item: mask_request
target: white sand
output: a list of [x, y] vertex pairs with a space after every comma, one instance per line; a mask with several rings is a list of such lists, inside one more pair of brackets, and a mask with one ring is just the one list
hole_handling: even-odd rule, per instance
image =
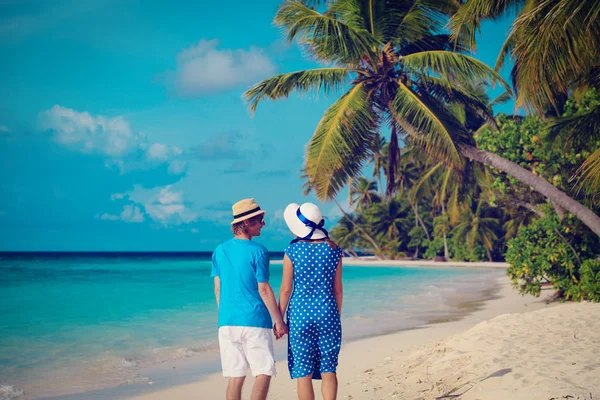
[[[600, 399], [600, 304], [555, 304], [548, 306], [539, 299], [519, 296], [505, 279], [499, 298], [488, 302], [483, 310], [478, 311], [461, 320], [344, 344], [341, 352], [338, 373], [340, 384], [339, 399], [347, 399], [505, 399]], [[178, 399], [182, 400], [223, 398], [227, 380], [215, 373], [196, 383], [177, 387], [132, 398], [138, 400]], [[296, 397], [295, 382], [289, 379], [286, 362], [278, 362], [279, 376], [272, 381], [269, 399], [292, 399]], [[252, 381], [250, 377], [246, 383], [244, 398], [248, 399]], [[317, 394], [320, 386], [317, 381], [315, 385]]]

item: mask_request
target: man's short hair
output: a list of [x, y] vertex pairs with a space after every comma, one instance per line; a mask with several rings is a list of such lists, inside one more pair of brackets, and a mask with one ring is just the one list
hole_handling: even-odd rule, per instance
[[[231, 225], [231, 228], [234, 235], [238, 235], [243, 233], [247, 233], [247, 226], [264, 218], [264, 214], [260, 214], [255, 216], [239, 222]], [[245, 221], [248, 221], [248, 224], [244, 224]]]

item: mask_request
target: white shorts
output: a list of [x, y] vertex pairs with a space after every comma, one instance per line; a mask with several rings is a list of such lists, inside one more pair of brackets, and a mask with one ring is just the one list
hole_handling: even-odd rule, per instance
[[219, 328], [218, 333], [222, 367], [224, 377], [239, 377], [246, 376], [248, 368], [250, 366], [253, 376], [262, 375], [276, 376], [275, 361], [273, 349], [273, 334], [271, 329], [253, 327], [233, 326], [224, 326]]

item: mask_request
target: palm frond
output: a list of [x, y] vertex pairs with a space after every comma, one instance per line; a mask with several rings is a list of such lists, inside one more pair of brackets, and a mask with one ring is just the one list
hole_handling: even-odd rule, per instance
[[489, 104], [491, 106], [502, 104], [503, 104], [509, 101], [512, 97], [511, 93], [507, 92], [504, 92], [492, 100]]
[[596, 0], [583, 0], [579, 1], [541, 1], [519, 16], [512, 25], [517, 39], [512, 54], [514, 61], [513, 78], [518, 94], [515, 106], [544, 113], [549, 105], [558, 111], [563, 98], [567, 96], [573, 83], [580, 76], [600, 64], [600, 55], [597, 49], [600, 48], [600, 20], [589, 18], [600, 11], [600, 3]]
[[419, 0], [415, 0], [408, 10], [404, 11], [401, 16], [399, 13], [390, 12], [388, 18], [393, 18], [396, 25], [393, 39], [388, 37], [388, 40], [401, 44], [409, 43], [421, 40], [436, 33], [441, 33], [448, 18], [444, 14], [444, 10], [430, 2]]
[[470, 80], [473, 85], [486, 84], [489, 82], [499, 82], [508, 92], [512, 93], [510, 87], [499, 74], [484, 63], [472, 57], [466, 55], [447, 51], [439, 50], [437, 51], [426, 51], [412, 54], [402, 57], [403, 64], [416, 72], [428, 74], [433, 73], [444, 79], [451, 81], [452, 79], [460, 76]]
[[524, 3], [526, 0], [467, 0], [450, 19], [448, 26], [455, 41], [461, 37], [467, 40], [473, 50], [476, 50], [475, 35], [479, 28], [481, 20], [489, 18], [497, 18], [508, 10], [515, 9]]
[[562, 139], [576, 145], [585, 145], [595, 140], [600, 140], [600, 103], [594, 106], [570, 116], [556, 118], [552, 119], [544, 129], [548, 140], [553, 141], [560, 135]]
[[[413, 92], [409, 87], [398, 81], [398, 89], [395, 97], [390, 107], [393, 115], [400, 126], [410, 135], [413, 140], [423, 147], [431, 155], [443, 161], [449, 166], [461, 168], [464, 162], [455, 144], [456, 135], [462, 131], [460, 124], [451, 120], [450, 116], [439, 109], [435, 109], [429, 101]], [[450, 132], [449, 127], [453, 129], [454, 133]]]
[[600, 195], [600, 148], [599, 148], [589, 156], [579, 168], [574, 178], [577, 182], [576, 185], [577, 189], [593, 197], [596, 197]]
[[327, 94], [341, 90], [344, 84], [348, 82], [351, 70], [344, 68], [318, 68], [318, 69], [299, 71], [290, 73], [275, 75], [256, 84], [244, 93], [243, 97], [249, 104], [251, 112], [255, 112], [259, 102], [265, 98], [275, 100], [283, 97], [287, 97], [294, 91], [302, 93], [312, 90], [318, 92], [322, 91]]
[[349, 26], [341, 20], [336, 18], [334, 14], [323, 14], [307, 6], [300, 1], [292, 0], [286, 0], [280, 7], [275, 18], [275, 24], [283, 28], [290, 42], [296, 39], [302, 44], [307, 45], [307, 51], [318, 59], [327, 62], [340, 63], [356, 65], [366, 55], [372, 54], [379, 43], [367, 30]]
[[429, 182], [436, 173], [443, 165], [442, 163], [437, 163], [432, 167], [415, 183], [411, 189], [411, 195], [414, 199], [421, 197], [423, 188], [427, 182]]
[[428, 89], [437, 98], [442, 98], [447, 103], [452, 104], [452, 103], [463, 106], [461, 111], [464, 115], [464, 106], [471, 108], [474, 112], [485, 120], [492, 128], [497, 129], [497, 124], [492, 110], [487, 103], [487, 95], [484, 93], [480, 94], [471, 89], [465, 88], [461, 85], [448, 80], [426, 75], [427, 74], [418, 74], [418, 81]]
[[[450, 223], [454, 224], [458, 222], [460, 218], [461, 212], [462, 211], [460, 206], [459, 199], [460, 185], [456, 181], [452, 183], [452, 188], [446, 209], [449, 219]], [[448, 169], [448, 175], [454, 172]]]
[[307, 147], [306, 160], [306, 170], [318, 198], [322, 200], [332, 199], [346, 183], [349, 177], [358, 175], [369, 154], [368, 149], [364, 144], [372, 141], [375, 137], [376, 119], [372, 112], [371, 101], [363, 84], [359, 83], [333, 104], [325, 113]]
[[504, 65], [507, 56], [509, 56], [513, 50], [516, 42], [515, 33], [514, 31], [511, 31], [504, 43], [499, 53], [494, 67], [495, 71], [500, 72], [500, 71]]
[[445, 50], [462, 52], [466, 50], [460, 43], [452, 42], [451, 37], [447, 34], [439, 34], [437, 35], [427, 35], [418, 40], [411, 41], [399, 48], [398, 53], [401, 55], [408, 55], [413, 53], [426, 51]]

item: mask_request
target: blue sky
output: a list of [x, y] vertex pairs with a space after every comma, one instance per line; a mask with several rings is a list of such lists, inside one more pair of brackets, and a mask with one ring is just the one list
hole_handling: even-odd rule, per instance
[[[230, 236], [231, 203], [252, 196], [267, 212], [267, 224], [259, 241], [275, 252], [283, 249], [291, 237], [280, 215], [289, 202], [317, 201], [311, 196], [303, 197], [299, 175], [305, 145], [332, 98], [309, 96], [261, 104], [255, 116], [251, 116], [240, 95], [252, 84], [273, 74], [314, 67], [315, 63], [306, 59], [296, 44], [287, 44], [272, 21], [280, 1], [273, 0], [218, 2], [103, 0], [74, 2], [64, 1], [0, 0], [0, 146], [0, 250], [173, 250], [209, 251]], [[510, 23], [505, 21], [484, 24], [476, 57], [492, 66]], [[330, 202], [321, 206], [331, 225], [340, 214]], [[495, 111], [511, 111], [508, 104]], [[338, 199], [348, 201], [345, 192]]]

